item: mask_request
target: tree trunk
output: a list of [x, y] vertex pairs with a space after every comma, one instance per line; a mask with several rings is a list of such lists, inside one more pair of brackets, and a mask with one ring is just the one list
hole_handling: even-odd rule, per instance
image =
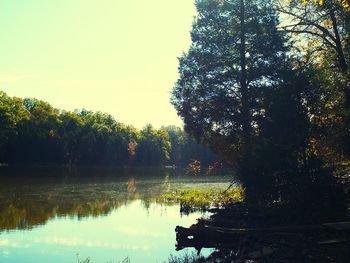
[[241, 168], [240, 174], [242, 179], [241, 181], [246, 188], [246, 202], [254, 202], [256, 201], [254, 196], [256, 192], [255, 185], [252, 181], [251, 162], [251, 137], [252, 133], [251, 129], [250, 102], [247, 77], [246, 52], [246, 33], [245, 10], [245, 0], [240, 0], [240, 43], [241, 41], [240, 50], [240, 61], [241, 71], [240, 78], [241, 100], [242, 131], [242, 159], [240, 164]]
[[240, 50], [240, 60], [241, 72], [240, 81], [242, 101], [242, 122], [243, 136], [244, 144], [249, 147], [250, 141], [250, 114], [249, 109], [250, 111], [249, 103], [247, 79], [246, 60], [246, 37], [245, 14], [245, 5], [244, 0], [241, 0], [240, 9], [240, 27], [241, 31], [240, 38], [241, 43]]
[[349, 66], [346, 60], [344, 52], [339, 33], [338, 28], [337, 18], [336, 17], [333, 9], [331, 7], [330, 11], [330, 15], [332, 23], [333, 30], [335, 38], [335, 46], [339, 61], [339, 67], [344, 75], [346, 76], [346, 82], [343, 88], [343, 90], [345, 97], [345, 105], [344, 105], [346, 110], [350, 110], [350, 80], [348, 70], [349, 70]]
[[349, 67], [346, 61], [344, 53], [343, 48], [340, 37], [338, 29], [338, 25], [336, 17], [333, 9], [331, 9], [330, 12], [330, 16], [332, 21], [332, 25], [334, 33], [335, 39], [336, 49], [339, 59], [340, 67], [343, 73], [345, 73], [348, 69]]

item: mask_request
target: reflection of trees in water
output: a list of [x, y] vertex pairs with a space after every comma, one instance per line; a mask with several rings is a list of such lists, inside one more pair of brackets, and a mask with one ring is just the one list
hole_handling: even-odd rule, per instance
[[136, 186], [134, 177], [130, 177], [128, 180], [127, 185], [127, 191], [130, 193], [134, 193], [136, 190]]
[[0, 230], [21, 229], [31, 228], [37, 225], [44, 224], [50, 219], [56, 217], [66, 216], [78, 219], [91, 216], [96, 217], [106, 215], [112, 211], [135, 200], [141, 200], [146, 209], [152, 202], [156, 202], [163, 188], [162, 179], [157, 184], [138, 184], [138, 189], [136, 189], [136, 182], [135, 178], [131, 177], [127, 180], [125, 188], [125, 183], [110, 183], [58, 185], [44, 186], [33, 185], [25, 187], [8, 187], [2, 186], [0, 190]]
[[[148, 168], [141, 168], [129, 169], [119, 168], [105, 169], [89, 168], [65, 171], [55, 168], [12, 169], [7, 171], [1, 170], [0, 183], [0, 230], [19, 229], [31, 228], [37, 225], [44, 224], [50, 219], [56, 217], [66, 216], [78, 219], [91, 216], [95, 217], [109, 214], [110, 212], [135, 200], [140, 200], [145, 209], [149, 208], [152, 203], [156, 202], [162, 205], [173, 204], [163, 198], [161, 194], [170, 192], [181, 187], [189, 188], [193, 182], [193, 178], [187, 177], [178, 182], [179, 175], [183, 174], [183, 170]], [[212, 181], [196, 177], [195, 183], [196, 187], [200, 187], [201, 183], [208, 184], [213, 187]]]

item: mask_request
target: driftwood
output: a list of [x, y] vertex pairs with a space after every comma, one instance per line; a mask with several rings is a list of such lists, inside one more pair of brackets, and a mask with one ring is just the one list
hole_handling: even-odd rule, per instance
[[176, 250], [180, 250], [187, 247], [204, 248], [229, 248], [233, 246], [237, 241], [238, 243], [237, 235], [233, 235], [232, 233], [227, 233], [216, 230], [212, 228], [186, 228], [178, 226], [175, 228], [176, 234], [176, 242], [177, 240]]
[[[331, 236], [331, 240], [321, 241], [317, 242], [320, 244], [330, 244], [342, 242], [350, 242], [350, 222], [338, 222], [334, 223], [330, 223], [317, 225], [288, 226], [264, 228], [247, 228], [241, 229], [220, 227], [205, 225], [198, 226], [195, 225], [189, 228], [185, 228], [177, 226], [175, 230], [176, 231], [177, 251], [187, 247], [204, 248], [232, 248], [236, 246], [242, 237], [281, 236], [298, 236], [315, 234], [319, 235], [321, 234]], [[336, 237], [332, 237], [335, 233]]]
[[349, 242], [350, 240], [349, 238], [336, 238], [338, 239], [334, 239], [319, 241], [318, 244], [321, 245], [329, 245], [343, 243]]

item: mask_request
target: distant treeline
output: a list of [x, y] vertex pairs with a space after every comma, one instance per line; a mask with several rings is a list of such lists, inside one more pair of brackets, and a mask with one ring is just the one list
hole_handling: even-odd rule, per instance
[[17, 164], [47, 164], [70, 165], [144, 165], [148, 166], [167, 165], [177, 165], [184, 166], [195, 160], [199, 160], [203, 163], [208, 164], [215, 161], [217, 157], [208, 149], [198, 144], [181, 129], [174, 126], [163, 127], [155, 130], [150, 124], [140, 130], [117, 121], [109, 114], [84, 110], [77, 110], [73, 112], [55, 109], [49, 103], [36, 99], [11, 97], [0, 91], [0, 163]]

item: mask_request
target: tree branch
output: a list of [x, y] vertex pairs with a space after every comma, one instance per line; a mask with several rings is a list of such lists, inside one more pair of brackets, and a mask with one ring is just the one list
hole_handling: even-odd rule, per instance
[[337, 47], [323, 35], [320, 34], [309, 30], [297, 30], [289, 29], [285, 29], [286, 32], [300, 34], [308, 34], [316, 36], [322, 38], [322, 39], [325, 43], [325, 44], [329, 45], [329, 46], [337, 51]]

